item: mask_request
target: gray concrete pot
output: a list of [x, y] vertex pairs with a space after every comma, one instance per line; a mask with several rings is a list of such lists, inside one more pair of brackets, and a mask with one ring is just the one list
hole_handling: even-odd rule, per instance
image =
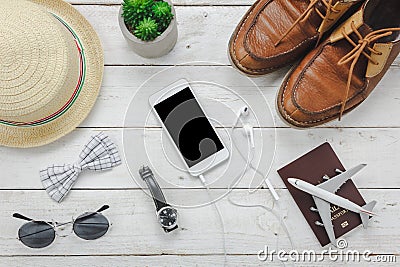
[[176, 18], [176, 13], [174, 8], [170, 0], [163, 0], [171, 5], [171, 6], [174, 17], [171, 22], [168, 28], [159, 36], [155, 39], [151, 41], [144, 41], [138, 38], [131, 33], [126, 26], [124, 20], [122, 16], [122, 5], [119, 13], [119, 24], [122, 32], [125, 38], [134, 52], [143, 57], [150, 58], [160, 57], [170, 52], [176, 44], [178, 35], [177, 25]]

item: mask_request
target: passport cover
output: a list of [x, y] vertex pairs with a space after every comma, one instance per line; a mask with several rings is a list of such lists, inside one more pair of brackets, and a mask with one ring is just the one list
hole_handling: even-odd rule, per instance
[[[322, 222], [318, 212], [311, 211], [310, 208], [315, 206], [312, 196], [292, 186], [287, 180], [289, 178], [296, 178], [301, 179], [312, 184], [317, 185], [325, 181], [322, 177], [326, 175], [333, 177], [338, 174], [334, 169], [339, 169], [345, 172], [345, 169], [329, 143], [326, 142], [277, 171], [282, 179], [302, 213], [321, 245], [324, 246], [330, 243], [329, 238], [323, 226], [319, 226], [315, 224], [316, 220]], [[334, 227], [335, 237], [338, 238], [350, 231], [362, 223], [359, 214], [331, 204], [331, 219]], [[351, 179], [345, 182], [336, 193], [336, 194], [348, 199], [353, 202], [361, 206], [366, 204], [360, 193]]]

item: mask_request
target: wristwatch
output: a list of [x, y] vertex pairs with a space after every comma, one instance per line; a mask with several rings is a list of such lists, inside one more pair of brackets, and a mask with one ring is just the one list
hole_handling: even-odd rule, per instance
[[167, 203], [159, 185], [158, 184], [151, 170], [148, 166], [144, 166], [139, 169], [139, 174], [146, 183], [152, 195], [155, 204], [157, 217], [158, 220], [165, 232], [170, 232], [178, 228], [177, 222], [178, 216], [177, 210], [172, 207]]

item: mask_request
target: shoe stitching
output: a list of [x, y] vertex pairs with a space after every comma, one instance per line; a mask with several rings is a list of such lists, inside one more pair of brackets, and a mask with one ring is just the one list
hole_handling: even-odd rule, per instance
[[[315, 111], [311, 111], [301, 107], [302, 111], [305, 113], [309, 114], [313, 114], [322, 113], [332, 109], [340, 106], [340, 103], [336, 104], [334, 104], [328, 107]], [[365, 85], [362, 90], [357, 93], [351, 97], [347, 100], [348, 102], [352, 100], [364, 92], [366, 88], [366, 85]], [[294, 89], [294, 97], [296, 101], [296, 102], [298, 101], [297, 92], [298, 86], [300, 83], [301, 82], [297, 83]], [[364, 80], [364, 84], [365, 84], [365, 79], [362, 80]], [[297, 103], [295, 104], [299, 105]]]
[[[264, 58], [261, 58], [250, 52], [249, 53], [250, 56], [257, 59], [262, 61], [267, 59], [276, 58], [280, 56], [285, 55], [291, 52], [296, 49], [304, 43], [304, 42], [309, 41], [318, 37], [318, 35], [315, 35], [315, 36], [307, 38], [297, 45], [291, 49], [284, 52], [276, 56], [272, 56]], [[236, 32], [235, 38], [232, 45], [234, 54], [236, 54], [236, 45], [239, 33], [242, 29], [250, 16], [252, 15], [255, 10], [255, 8], [253, 8], [246, 16], [242, 22], [241, 21], [241, 26]], [[235, 62], [237, 64], [242, 68], [249, 71], [254, 72], [261, 72], [280, 68], [286, 64], [278, 66], [272, 67], [267, 68], [257, 69], [248, 68], [244, 66], [236, 59]], [[293, 61], [297, 58], [293, 56], [288, 59], [289, 63]], [[246, 34], [246, 36], [247, 36], [249, 32], [255, 25], [253, 22], [249, 30]], [[272, 0], [264, 4], [263, 8], [260, 10], [263, 10]], [[258, 18], [261, 13], [261, 11], [257, 15], [255, 19]], [[257, 4], [256, 2], [255, 5]]]
[[285, 85], [282, 91], [281, 105], [281, 109], [283, 112], [285, 116], [284, 117], [289, 120], [299, 125], [305, 125], [315, 123], [317, 123], [321, 121], [324, 121], [331, 118], [336, 116], [337, 114], [329, 116], [327, 116], [321, 119], [315, 120], [311, 120], [303, 122], [298, 121], [292, 118], [288, 113], [284, 106], [284, 99], [289, 77], [285, 80]]
[[[254, 58], [256, 58], [260, 60], [264, 60], [274, 58], [276, 58], [280, 56], [288, 54], [302, 45], [306, 42], [316, 38], [317, 36], [316, 34], [315, 36], [307, 38], [291, 49], [284, 52], [276, 56], [272, 56], [264, 58], [264, 59], [260, 58], [253, 54], [253, 53], [249, 52], [249, 55]], [[241, 23], [241, 24], [240, 28], [236, 31], [235, 37], [233, 43], [233, 48], [234, 56], [236, 53], [236, 45], [239, 33], [242, 30], [248, 19], [254, 12], [256, 8], [253, 8], [244, 19]], [[277, 69], [285, 65], [273, 67], [258, 69], [254, 69], [248, 68], [244, 66], [238, 61], [236, 59], [236, 64], [240, 65], [241, 68], [251, 71], [258, 72], [262, 72], [268, 70], [269, 70]], [[296, 57], [293, 56], [288, 59], [288, 61], [294, 61]], [[252, 29], [255, 25], [255, 23], [252, 23], [252, 25], [249, 30], [246, 34], [247, 35], [251, 28]], [[258, 17], [261, 12], [256, 16]], [[264, 9], [266, 6], [265, 4]], [[267, 4], [271, 2], [266, 3]]]
[[[316, 39], [318, 36], [318, 34], [317, 34], [304, 40], [294, 47], [293, 48], [279, 54], [279, 55], [261, 58], [251, 52], [248, 53], [251, 55], [251, 56], [260, 60], [264, 60], [274, 58], [280, 57], [279, 56], [288, 54], [303, 44], [303, 43], [313, 39]], [[255, 27], [256, 23], [255, 21], [257, 20], [261, 13], [261, 9], [260, 11], [256, 16], [254, 19], [254, 21], [249, 29], [246, 34], [246, 40], [250, 31]], [[267, 4], [271, 2], [270, 0], [268, 3], [267, 2], [263, 8], [263, 9], [266, 8]], [[236, 38], [236, 40], [239, 33], [238, 31]], [[249, 15], [250, 17], [250, 14]], [[247, 21], [247, 18], [246, 19]]]
[[[262, 61], [269, 60], [267, 59], [277, 58], [283, 55], [285, 55], [289, 54], [301, 46], [305, 43], [312, 40], [317, 39], [318, 35], [314, 35], [316, 36], [309, 37], [305, 39], [297, 45], [290, 49], [277, 55], [268, 56], [268, 57], [261, 58], [251, 52], [249, 52], [249, 55], [253, 56], [252, 57]], [[246, 43], [245, 45], [247, 46]], [[293, 58], [295, 57], [290, 57]]]
[[[282, 97], [280, 102], [281, 106], [281, 110], [283, 111], [286, 118], [298, 124], [299, 125], [304, 125], [316, 123], [323, 121], [325, 121], [332, 118], [338, 117], [338, 113], [332, 115], [326, 116], [320, 119], [315, 120], [303, 121], [305, 122], [298, 121], [292, 118], [288, 113], [284, 106], [284, 100], [288, 82], [290, 77], [294, 70], [293, 68], [293, 70], [288, 76], [286, 80], [285, 78], [284, 85], [282, 92]], [[346, 112], [358, 106], [362, 101], [361, 102], [350, 108], [346, 110]], [[365, 88], [357, 94], [354, 97], [365, 92], [366, 87], [365, 85]], [[366, 82], [366, 86], [368, 83], [369, 82]], [[302, 111], [298, 109], [301, 113]], [[362, 99], [365, 100], [365, 98]]]
[[[296, 82], [294, 89], [294, 97], [295, 103], [301, 111], [307, 114], [313, 114], [322, 113], [332, 109], [340, 106], [340, 103], [331, 105], [331, 106], [315, 111], [310, 111], [306, 109], [301, 107], [297, 102], [298, 102], [298, 88], [301, 81], [305, 74], [305, 73], [311, 66], [319, 55], [321, 55], [326, 46], [324, 46], [313, 58], [306, 66], [302, 72], [301, 73], [299, 78], [298, 79], [299, 82]], [[365, 91], [366, 87], [366, 83], [364, 78], [363, 77], [364, 85], [362, 89], [347, 100], [348, 102], [352, 100], [358, 96]]]
[[[252, 14], [254, 12], [255, 8], [253, 8], [241, 22], [241, 26], [240, 27], [236, 32], [236, 34], [232, 45], [233, 47], [233, 51], [236, 58], [236, 44], [238, 37], [239, 33], [242, 29], [246, 23], [248, 19]], [[238, 63], [242, 68], [246, 69], [248, 68], [241, 65], [239, 61], [237, 61], [237, 65]], [[249, 70], [251, 70], [252, 69], [248, 69]]]
[[[253, 13], [255, 10], [255, 6], [247, 15], [242, 21], [241, 24], [240, 28], [236, 31], [236, 34], [233, 43], [233, 49], [234, 55], [236, 58], [236, 45], [239, 33], [240, 32], [241, 32], [248, 19]], [[251, 71], [258, 72], [262, 72], [262, 71], [274, 69], [273, 67], [260, 69], [251, 69], [244, 66], [239, 62], [241, 61], [235, 60], [237, 61], [236, 64], [240, 65], [241, 68]]]
[[[284, 81], [284, 87], [283, 85], [282, 95], [280, 103], [281, 105], [281, 109], [283, 112], [285, 116], [284, 116], [286, 119], [295, 123], [298, 125], [304, 125], [316, 123], [330, 119], [338, 115], [336, 114], [331, 115], [320, 119], [315, 120], [311, 120], [303, 122], [298, 121], [292, 118], [288, 113], [284, 106], [285, 93], [286, 93], [288, 82], [292, 74], [297, 66], [293, 68], [293, 69], [287, 76], [287, 77]], [[299, 110], [300, 112], [302, 111], [300, 110]]]

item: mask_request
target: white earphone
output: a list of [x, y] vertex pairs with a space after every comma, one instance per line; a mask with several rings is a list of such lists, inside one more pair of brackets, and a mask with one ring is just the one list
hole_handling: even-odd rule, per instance
[[255, 148], [254, 135], [254, 130], [252, 126], [250, 124], [246, 123], [247, 124], [243, 124], [243, 128], [244, 132], [243, 133], [246, 137], [250, 139], [250, 143], [252, 148], [254, 149]]
[[[249, 124], [248, 123], [244, 123], [243, 126], [243, 130], [244, 130], [243, 134], [250, 140], [251, 147], [254, 148], [255, 148], [254, 135], [254, 131], [253, 127]], [[249, 116], [250, 112], [248, 107], [246, 106], [244, 106], [238, 111], [236, 120], [235, 122], [235, 126], [236, 126], [240, 118]]]
[[245, 106], [241, 108], [237, 113], [236, 119], [234, 125], [236, 126], [238, 122], [241, 117], [246, 117], [248, 116], [250, 112], [249, 113], [249, 108], [246, 106]]
[[[254, 130], [252, 126], [248, 123], [243, 123], [242, 125], [243, 129], [243, 133], [249, 140], [250, 138], [251, 147], [254, 153], [255, 146], [254, 135]], [[237, 125], [240, 118], [242, 117], [246, 117], [248, 116], [250, 112], [248, 107], [244, 106], [238, 111], [237, 116], [235, 123], [231, 129], [233, 134], [234, 129]], [[269, 179], [265, 176], [265, 180], [264, 181], [267, 186], [271, 192], [275, 200], [279, 200], [279, 197]], [[250, 168], [261, 174], [255, 167], [250, 164]], [[241, 154], [243, 159], [246, 160], [246, 158]]]
[[249, 113], [249, 108], [246, 106], [243, 107], [239, 110], [238, 115], [239, 119], [241, 117], [246, 117], [248, 116], [250, 112]]

